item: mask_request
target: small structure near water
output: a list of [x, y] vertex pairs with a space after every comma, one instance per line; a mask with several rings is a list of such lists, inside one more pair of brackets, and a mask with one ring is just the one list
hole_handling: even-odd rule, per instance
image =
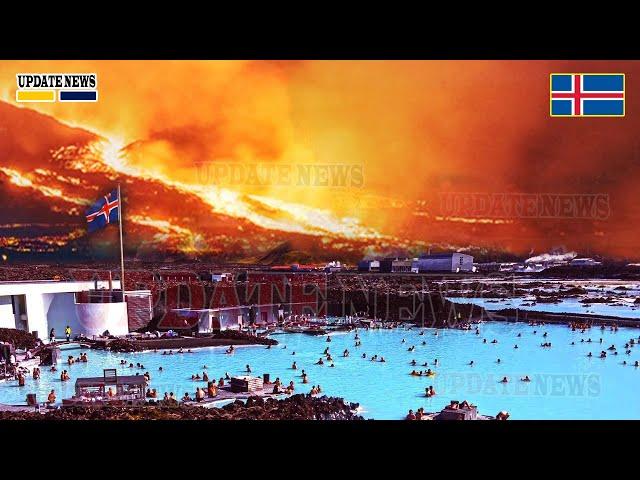
[[103, 377], [93, 377], [77, 378], [75, 386], [75, 395], [70, 399], [63, 399], [62, 406], [89, 405], [120, 404], [132, 405], [145, 403], [145, 395], [147, 383], [145, 377], [141, 375], [125, 376], [117, 376], [117, 369], [104, 369]]
[[230, 390], [235, 393], [248, 392], [255, 392], [263, 390], [263, 379], [259, 377], [245, 376], [239, 376], [237, 377], [232, 377], [230, 381]]

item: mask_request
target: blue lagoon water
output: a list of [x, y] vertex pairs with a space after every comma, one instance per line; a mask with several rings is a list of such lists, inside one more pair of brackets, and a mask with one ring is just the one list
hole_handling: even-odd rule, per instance
[[[205, 363], [210, 379], [218, 379], [228, 371], [231, 376], [242, 374], [249, 363], [255, 375], [269, 373], [272, 379], [279, 377], [286, 384], [293, 379], [297, 392], [307, 393], [313, 385], [320, 384], [325, 394], [360, 403], [363, 417], [378, 419], [402, 419], [409, 409], [424, 407], [426, 411], [438, 411], [452, 399], [467, 400], [477, 405], [481, 414], [494, 415], [501, 410], [508, 410], [512, 419], [640, 419], [640, 368], [632, 367], [634, 360], [640, 360], [640, 346], [633, 347], [630, 355], [625, 355], [624, 344], [631, 338], [639, 338], [640, 329], [621, 328], [616, 332], [594, 328], [583, 333], [562, 325], [529, 326], [522, 323], [487, 322], [480, 325], [480, 336], [473, 331], [441, 330], [427, 329], [359, 330], [362, 346], [354, 347], [354, 332], [332, 334], [330, 343], [326, 343], [326, 336], [316, 337], [300, 334], [273, 335], [281, 344], [268, 349], [264, 346], [238, 347], [231, 356], [224, 353], [225, 348], [207, 348], [170, 356], [152, 352], [120, 354], [88, 350], [89, 362], [57, 366], [70, 372], [71, 382], [60, 382], [59, 373], [50, 373], [46, 367], [42, 367], [42, 378], [36, 382], [28, 376], [26, 387], [18, 387], [15, 381], [0, 382], [0, 404], [24, 404], [26, 393], [36, 393], [42, 402], [53, 387], [59, 400], [73, 396], [75, 378], [102, 375], [102, 368], [117, 368], [121, 375], [151, 372], [150, 387], [158, 390], [160, 398], [165, 391], [172, 391], [179, 397], [206, 383], [191, 381], [191, 374], [202, 374]], [[336, 367], [314, 365], [328, 345]], [[414, 368], [424, 370], [424, 361], [437, 373], [435, 377], [414, 377], [409, 374]], [[609, 352], [606, 359], [596, 358], [613, 343], [620, 353], [616, 357]], [[144, 365], [144, 370], [119, 366], [120, 359]], [[437, 392], [436, 397], [426, 398], [423, 389], [432, 384]], [[385, 357], [386, 363], [372, 362], [368, 358], [375, 354]], [[302, 368], [309, 374], [309, 384], [302, 384], [300, 376]], [[529, 384], [518, 380], [525, 374], [533, 380]], [[345, 347], [351, 352], [350, 358], [341, 357]], [[552, 342], [552, 348], [541, 348], [541, 342]], [[498, 383], [505, 376], [509, 377], [510, 384]], [[418, 362], [417, 368], [409, 365], [413, 358]], [[295, 359], [299, 370], [289, 368]], [[593, 352], [594, 358], [587, 358], [587, 352]], [[80, 350], [68, 352], [77, 356]], [[415, 351], [406, 351], [414, 344]], [[594, 343], [585, 343], [589, 337]]]

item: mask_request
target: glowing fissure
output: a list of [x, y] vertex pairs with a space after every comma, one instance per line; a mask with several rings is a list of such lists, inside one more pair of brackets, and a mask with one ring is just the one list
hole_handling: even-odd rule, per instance
[[[337, 218], [328, 211], [255, 195], [244, 195], [231, 190], [214, 186], [206, 186], [175, 181], [157, 173], [133, 167], [127, 163], [122, 152], [125, 143], [119, 139], [111, 141], [98, 141], [94, 148], [101, 152], [101, 160], [115, 171], [134, 177], [154, 180], [188, 194], [195, 194], [210, 206], [214, 212], [248, 220], [258, 226], [267, 229], [312, 235], [354, 239], [379, 239], [384, 237], [373, 230], [364, 227], [354, 218]], [[277, 211], [276, 213], [292, 219], [278, 218], [271, 218], [256, 212], [247, 199]]]

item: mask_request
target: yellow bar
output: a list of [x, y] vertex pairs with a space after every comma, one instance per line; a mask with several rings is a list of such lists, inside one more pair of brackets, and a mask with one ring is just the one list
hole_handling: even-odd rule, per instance
[[16, 90], [16, 102], [55, 102], [56, 95], [54, 90]]

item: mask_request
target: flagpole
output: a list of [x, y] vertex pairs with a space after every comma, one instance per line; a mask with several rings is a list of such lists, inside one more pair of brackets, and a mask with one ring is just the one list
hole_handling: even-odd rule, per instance
[[124, 295], [125, 289], [125, 277], [124, 270], [125, 272], [124, 264], [123, 241], [122, 218], [122, 203], [121, 194], [120, 183], [118, 183], [118, 220], [119, 226], [120, 248], [121, 272], [121, 280], [122, 300], [124, 303], [125, 299]]

